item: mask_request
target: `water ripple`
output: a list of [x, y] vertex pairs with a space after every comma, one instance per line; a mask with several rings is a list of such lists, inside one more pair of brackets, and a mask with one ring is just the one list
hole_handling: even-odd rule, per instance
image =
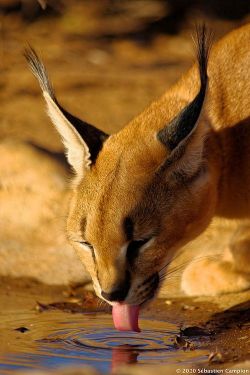
[[9, 325], [16, 329], [17, 325], [28, 327], [29, 331], [22, 333], [13, 330], [9, 338], [8, 353], [0, 357], [0, 374], [11, 374], [14, 369], [33, 369], [56, 368], [62, 366], [77, 366], [85, 364], [94, 366], [99, 370], [105, 372], [127, 363], [152, 364], [161, 362], [176, 363], [191, 363], [204, 361], [207, 353], [202, 350], [185, 351], [176, 348], [173, 342], [175, 335], [179, 333], [179, 329], [175, 325], [160, 321], [141, 320], [142, 333], [124, 332], [119, 332], [114, 329], [110, 315], [98, 314], [78, 314], [74, 315], [58, 312], [49, 312], [45, 314], [37, 314], [33, 313], [28, 316], [19, 317], [20, 321], [13, 323], [10, 318]]

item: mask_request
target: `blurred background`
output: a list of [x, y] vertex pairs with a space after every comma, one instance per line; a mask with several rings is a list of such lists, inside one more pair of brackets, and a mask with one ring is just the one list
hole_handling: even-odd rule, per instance
[[1, 227], [0, 232], [0, 276], [26, 276], [50, 283], [65, 283], [82, 279], [82, 268], [65, 239], [64, 230], [67, 202], [67, 182], [68, 171], [61, 156], [62, 145], [58, 136], [46, 115], [39, 87], [29, 70], [23, 56], [23, 50], [28, 43], [35, 48], [45, 62], [60, 102], [72, 113], [110, 133], [117, 131], [167, 89], [190, 67], [194, 60], [194, 50], [191, 36], [196, 23], [205, 21], [213, 31], [215, 40], [237, 27], [249, 22], [250, 1], [243, 0], [48, 0], [0, 0], [0, 97], [1, 101], [0, 126], [1, 149], [0, 174]]
[[249, 18], [250, 2], [246, 0], [69, 0], [0, 0], [1, 20], [1, 97], [2, 116], [0, 137], [8, 135], [32, 141], [51, 150], [61, 150], [62, 146], [45, 114], [39, 88], [29, 71], [22, 55], [23, 50], [27, 43], [31, 44], [42, 56], [48, 68], [59, 98], [68, 109], [90, 122], [109, 132], [117, 131], [154, 99], [165, 91], [191, 65], [194, 58], [194, 50], [191, 36], [195, 23], [205, 21], [212, 29], [217, 39], [232, 29], [246, 23]]

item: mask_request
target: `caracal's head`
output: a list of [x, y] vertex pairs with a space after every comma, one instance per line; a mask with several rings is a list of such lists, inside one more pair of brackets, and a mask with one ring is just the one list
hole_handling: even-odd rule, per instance
[[66, 149], [68, 160], [76, 172], [72, 188], [73, 192], [67, 225], [68, 237], [91, 275], [97, 295], [112, 304], [116, 301], [123, 301], [132, 305], [141, 305], [154, 296], [169, 263], [178, 249], [199, 234], [207, 225], [213, 214], [215, 202], [215, 190], [206, 156], [205, 137], [207, 129], [202, 113], [202, 109], [207, 87], [207, 71], [208, 47], [204, 29], [202, 29], [198, 39], [198, 52], [199, 82], [194, 83], [199, 87], [198, 92], [191, 102], [187, 103], [178, 99], [176, 94], [172, 97], [171, 92], [161, 102], [164, 108], [155, 103], [141, 115], [116, 134], [109, 136], [103, 132], [71, 115], [59, 105], [43, 65], [33, 50], [27, 51], [26, 56], [42, 88], [48, 107], [49, 115], [62, 137]]

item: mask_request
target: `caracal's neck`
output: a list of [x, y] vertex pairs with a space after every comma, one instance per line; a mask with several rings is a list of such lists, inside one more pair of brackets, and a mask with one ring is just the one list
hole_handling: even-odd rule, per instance
[[231, 127], [218, 131], [219, 142], [221, 149], [220, 153], [222, 157], [221, 176], [218, 188], [219, 198], [218, 197], [217, 215], [230, 218], [240, 218], [249, 217], [250, 211], [250, 122], [248, 118]]

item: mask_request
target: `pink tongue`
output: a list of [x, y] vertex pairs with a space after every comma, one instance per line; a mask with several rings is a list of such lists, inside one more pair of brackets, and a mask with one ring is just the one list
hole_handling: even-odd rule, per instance
[[138, 327], [139, 306], [137, 305], [131, 305], [120, 303], [116, 303], [113, 307], [112, 312], [114, 325], [117, 330], [124, 331], [130, 331], [140, 332], [139, 325]]

